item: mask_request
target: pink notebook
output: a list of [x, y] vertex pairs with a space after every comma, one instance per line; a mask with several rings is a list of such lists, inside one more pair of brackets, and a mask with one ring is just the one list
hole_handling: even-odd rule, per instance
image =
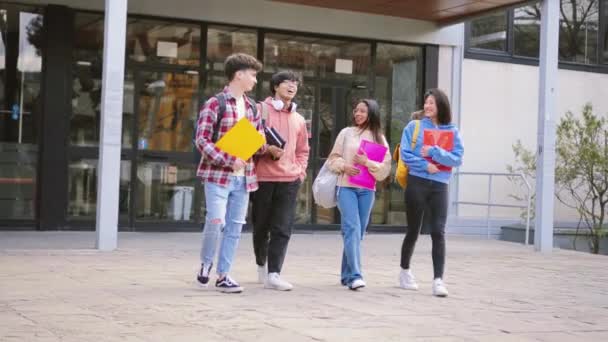
[[[362, 140], [359, 149], [365, 151], [368, 159], [377, 162], [383, 162], [388, 149], [386, 146], [379, 144], [366, 140]], [[349, 181], [351, 184], [360, 186], [371, 190], [375, 189], [376, 180], [371, 174], [366, 166], [355, 164], [355, 165], [360, 171], [359, 175], [353, 176], [349, 176]]]

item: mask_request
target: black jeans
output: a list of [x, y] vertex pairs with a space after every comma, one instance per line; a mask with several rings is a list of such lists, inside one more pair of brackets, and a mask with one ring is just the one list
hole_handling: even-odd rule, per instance
[[448, 203], [448, 185], [446, 184], [409, 175], [408, 178], [408, 185], [405, 192], [406, 212], [408, 223], [408, 229], [402, 245], [401, 256], [401, 267], [404, 269], [409, 269], [412, 256], [417, 239], [419, 235], [423, 220], [430, 230], [432, 241], [432, 254], [434, 273], [434, 278], [443, 278], [445, 263], [445, 227], [447, 219]]
[[252, 208], [253, 242], [255, 256], [257, 265], [261, 266], [265, 265], [268, 259], [268, 273], [280, 273], [281, 271], [291, 233], [295, 214], [296, 202], [296, 197], [301, 183], [300, 179], [293, 182], [260, 182], [258, 190], [252, 194]]

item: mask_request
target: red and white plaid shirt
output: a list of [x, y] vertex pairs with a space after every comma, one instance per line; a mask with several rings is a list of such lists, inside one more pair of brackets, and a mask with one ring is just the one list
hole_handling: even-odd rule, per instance
[[[203, 106], [199, 114], [197, 125], [196, 146], [200, 152], [202, 157], [198, 165], [197, 176], [200, 177], [202, 182], [210, 182], [218, 184], [225, 187], [228, 186], [229, 178], [233, 173], [232, 167], [237, 158], [222, 151], [216, 147], [212, 140], [217, 116], [219, 108], [219, 102], [215, 96], [209, 99]], [[227, 87], [223, 91], [226, 95], [226, 110], [221, 120], [219, 128], [218, 140], [230, 130], [238, 121], [238, 116], [236, 99], [229, 91]], [[258, 185], [253, 158], [250, 158], [247, 162], [245, 169], [246, 185], [247, 191], [252, 192], [258, 190]], [[255, 116], [249, 101], [245, 100], [246, 110], [246, 117], [262, 135], [264, 132], [260, 115]], [[260, 154], [265, 152], [266, 145], [257, 153]]]

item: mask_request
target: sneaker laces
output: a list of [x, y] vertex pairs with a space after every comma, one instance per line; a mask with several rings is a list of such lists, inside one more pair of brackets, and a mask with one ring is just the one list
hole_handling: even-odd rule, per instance
[[226, 275], [224, 279], [224, 281], [228, 284], [226, 285], [233, 286], [239, 286], [239, 284], [233, 279], [228, 275]]

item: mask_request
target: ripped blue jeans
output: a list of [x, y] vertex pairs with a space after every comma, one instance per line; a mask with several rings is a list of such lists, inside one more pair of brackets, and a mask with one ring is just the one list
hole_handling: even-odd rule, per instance
[[220, 236], [221, 234], [221, 241], [217, 267], [217, 274], [221, 276], [229, 273], [231, 266], [241, 234], [242, 227], [245, 223], [249, 200], [249, 194], [246, 189], [245, 177], [230, 176], [227, 188], [214, 183], [206, 182], [204, 185], [206, 208], [206, 217], [202, 237], [202, 244], [200, 257], [201, 263], [208, 264], [213, 262]]

